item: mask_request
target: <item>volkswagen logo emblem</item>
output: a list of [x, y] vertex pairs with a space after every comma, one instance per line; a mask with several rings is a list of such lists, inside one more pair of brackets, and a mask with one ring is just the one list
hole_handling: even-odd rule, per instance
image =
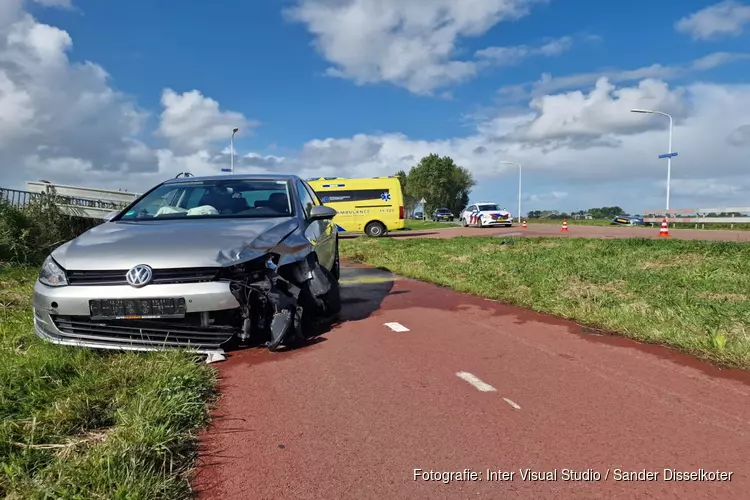
[[141, 287], [146, 285], [151, 282], [153, 275], [152, 269], [146, 265], [136, 265], [127, 272], [126, 277], [128, 284], [134, 287]]

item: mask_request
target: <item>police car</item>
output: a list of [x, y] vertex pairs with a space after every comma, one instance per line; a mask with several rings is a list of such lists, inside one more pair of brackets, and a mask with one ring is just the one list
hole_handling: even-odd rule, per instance
[[478, 227], [503, 226], [508, 227], [512, 226], [513, 219], [510, 213], [505, 208], [500, 208], [497, 204], [489, 202], [480, 202], [468, 206], [461, 215], [461, 225], [465, 227], [471, 226]]

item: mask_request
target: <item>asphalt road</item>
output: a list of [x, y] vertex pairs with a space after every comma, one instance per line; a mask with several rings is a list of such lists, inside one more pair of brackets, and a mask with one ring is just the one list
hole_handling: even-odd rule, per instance
[[[530, 223], [526, 229], [515, 225], [509, 228], [503, 227], [489, 227], [483, 228], [469, 227], [465, 228], [453, 226], [446, 223], [446, 227], [437, 229], [397, 231], [389, 234], [389, 237], [404, 238], [424, 237], [429, 238], [451, 238], [461, 236], [493, 236], [506, 235], [510, 233], [518, 236], [545, 237], [613, 238], [659, 238], [660, 227], [593, 226], [577, 226], [573, 224], [569, 224], [567, 232], [561, 232], [561, 225], [551, 224], [540, 224]], [[750, 231], [740, 230], [707, 230], [685, 229], [669, 229], [670, 238], [688, 240], [729, 241], [750, 242]], [[352, 235], [345, 238], [357, 237]]]
[[[344, 308], [341, 321], [308, 347], [272, 354], [261, 349], [236, 352], [220, 365], [222, 398], [212, 426], [203, 437], [195, 485], [204, 499], [452, 499], [461, 498], [608, 499], [747, 499], [750, 488], [750, 404], [750, 376], [745, 372], [722, 371], [669, 350], [587, 332], [568, 322], [410, 280], [397, 279], [384, 272], [347, 266], [342, 273]], [[443, 482], [414, 478], [414, 469], [444, 472], [475, 471], [477, 480]], [[679, 480], [665, 475], [664, 469], [732, 473], [729, 481]], [[618, 471], [659, 473], [655, 480], [624, 481]], [[555, 480], [523, 480], [521, 470], [558, 473]], [[514, 472], [512, 476], [489, 478], [486, 470]], [[565, 469], [583, 474], [573, 481]]]

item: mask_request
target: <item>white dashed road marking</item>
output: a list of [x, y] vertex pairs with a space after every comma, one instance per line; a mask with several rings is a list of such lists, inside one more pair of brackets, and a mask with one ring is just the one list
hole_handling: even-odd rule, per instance
[[384, 323], [384, 325], [388, 327], [392, 330], [398, 332], [405, 332], [410, 331], [409, 329], [399, 323], [395, 322], [391, 322], [389, 323]]
[[480, 391], [485, 392], [492, 392], [497, 390], [488, 384], [482, 381], [472, 374], [467, 372], [457, 372], [456, 375], [470, 384]]
[[520, 406], [511, 400], [507, 398], [503, 398], [509, 405], [516, 409], [521, 409]]

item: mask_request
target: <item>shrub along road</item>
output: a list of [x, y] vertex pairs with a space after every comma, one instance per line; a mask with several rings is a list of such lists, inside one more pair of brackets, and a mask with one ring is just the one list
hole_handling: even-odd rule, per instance
[[[639, 345], [622, 338], [594, 335], [569, 322], [421, 282], [393, 277], [384, 272], [347, 265], [342, 272], [344, 308], [341, 321], [312, 345], [288, 352], [241, 351], [232, 355], [220, 368], [222, 397], [213, 425], [205, 436], [196, 483], [202, 498], [243, 499], [320, 499], [327, 498], [388, 499], [496, 498], [508, 496], [537, 499], [746, 498], [750, 474], [745, 452], [750, 446], [750, 418], [746, 412], [750, 386], [749, 373], [721, 370], [666, 348]], [[468, 468], [478, 473], [475, 481], [453, 481], [448, 484], [416, 478], [413, 470], [455, 472]], [[557, 481], [523, 481], [519, 468], [538, 472], [557, 471]], [[623, 481], [622, 471], [645, 471], [659, 472], [656, 481]], [[514, 472], [512, 480], [488, 481], [487, 469]], [[587, 472], [583, 481], [564, 481], [564, 468]], [[666, 469], [696, 473], [697, 480], [678, 480]], [[505, 251], [497, 251], [497, 269], [511, 270]], [[466, 276], [480, 276], [480, 266], [464, 265]], [[722, 480], [707, 480], [717, 470], [725, 473]], [[454, 266], [448, 257], [441, 265]], [[386, 243], [377, 241], [370, 250]]]

